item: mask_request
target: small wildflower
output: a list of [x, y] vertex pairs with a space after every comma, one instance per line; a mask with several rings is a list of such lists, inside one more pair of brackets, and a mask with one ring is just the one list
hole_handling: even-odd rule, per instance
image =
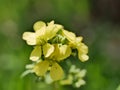
[[40, 62], [34, 66], [36, 67], [33, 68], [33, 70], [36, 74], [36, 75], [40, 76], [44, 76], [47, 71], [48, 71], [49, 67], [51, 67], [50, 70], [50, 74], [51, 78], [55, 81], [61, 79], [63, 76], [63, 70], [59, 64], [55, 62], [51, 62], [48, 60], [43, 60], [45, 61]]
[[48, 46], [49, 48], [50, 44], [45, 44], [49, 42], [47, 41], [54, 37], [59, 30], [63, 28], [62, 27], [61, 25], [54, 24], [54, 21], [51, 21], [50, 24], [49, 22], [47, 27], [46, 24], [44, 22], [40, 21], [38, 22], [36, 22], [33, 27], [35, 31], [36, 32], [25, 32], [23, 35], [23, 39], [26, 40], [27, 44], [30, 45], [36, 45], [30, 56], [30, 60], [35, 61], [39, 59], [40, 58], [41, 58], [42, 49], [41, 51], [42, 45], [44, 48], [44, 45]]
[[78, 50], [78, 58], [83, 62], [88, 60], [89, 58], [88, 54], [87, 56], [88, 51], [88, 47], [83, 43], [82, 42], [83, 37], [78, 36], [80, 37], [76, 37], [76, 35], [72, 32], [66, 31], [68, 30], [63, 30], [63, 34], [67, 39], [69, 41], [69, 45], [72, 46], [70, 47]]
[[81, 70], [78, 68], [77, 69], [75, 65], [72, 65], [70, 69], [68, 74], [67, 79], [60, 80], [60, 84], [63, 85], [72, 85], [76, 87], [77, 88], [81, 87], [80, 86], [85, 84], [86, 82], [82, 79], [85, 77], [86, 71], [85, 69]]
[[[81, 36], [77, 37], [76, 36], [74, 33], [66, 30], [64, 30], [63, 26], [58, 24], [54, 24], [54, 21], [52, 21], [46, 25], [43, 21], [37, 21], [33, 26], [33, 28], [35, 32], [27, 32], [23, 33], [23, 38], [26, 42], [29, 46], [30, 45], [34, 46], [34, 48], [30, 55], [30, 60], [32, 60], [34, 64], [28, 70], [25, 74], [30, 73], [35, 73], [37, 76], [42, 77], [49, 77], [45, 75], [50, 75], [50, 78], [54, 81], [60, 80], [62, 79], [64, 75], [64, 71], [62, 67], [61, 67], [59, 63], [62, 61], [63, 61], [68, 58], [68, 57], [74, 53], [73, 50], [74, 49], [76, 49], [78, 52], [78, 58], [82, 61], [87, 61], [89, 57], [88, 58], [87, 52], [88, 54], [88, 48], [82, 41], [83, 38]], [[73, 79], [76, 78], [78, 79], [79, 78], [78, 82], [76, 82], [76, 87], [78, 87], [83, 84], [80, 83], [82, 83], [81, 78], [84, 77], [85, 73], [84, 71], [80, 71], [79, 69], [76, 69], [73, 65], [74, 69], [69, 72], [70, 74], [69, 76], [68, 74], [68, 79], [60, 82], [63, 82], [61, 83], [71, 84], [73, 83]], [[74, 76], [74, 78], [71, 73], [71, 72], [76, 73]], [[49, 82], [49, 81], [46, 80], [46, 82]], [[50, 80], [49, 78], [50, 82], [51, 82], [53, 82]], [[79, 70], [80, 72], [79, 74]]]

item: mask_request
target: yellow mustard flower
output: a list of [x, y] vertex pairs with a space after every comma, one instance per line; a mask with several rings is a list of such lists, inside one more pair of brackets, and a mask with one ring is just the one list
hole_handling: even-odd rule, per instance
[[[78, 57], [81, 61], [85, 61], [88, 60], [89, 57], [87, 55], [88, 51], [88, 47], [83, 43], [82, 42], [83, 37], [75, 37], [77, 36], [73, 33], [63, 29], [63, 26], [58, 24], [54, 24], [54, 21], [52, 21], [46, 25], [43, 21], [37, 21], [33, 26], [33, 28], [35, 32], [25, 32], [23, 35], [23, 39], [28, 43], [26, 44], [34, 46], [34, 48], [30, 55], [30, 60], [34, 61], [35, 63], [32, 70], [37, 76], [45, 76], [48, 71], [49, 73], [49, 74], [53, 81], [59, 80], [62, 79], [62, 78], [64, 74], [62, 67], [58, 64], [60, 61], [64, 60], [70, 56], [72, 52], [72, 49], [77, 49], [78, 51]], [[68, 83], [72, 83], [71, 82], [72, 79], [70, 75], [70, 80], [64, 82]]]
[[[54, 21], [52, 21], [49, 23], [48, 23], [47, 27], [46, 24], [44, 22], [40, 21], [39, 21], [35, 23], [33, 27], [35, 31], [36, 32], [25, 32], [23, 35], [23, 39], [26, 40], [27, 44], [30, 45], [36, 45], [30, 56], [30, 60], [34, 61], [38, 60], [41, 56], [42, 50], [41, 51], [42, 45], [44, 50], [44, 55], [45, 53], [47, 58], [50, 54], [51, 54], [54, 49], [54, 47], [48, 43], [48, 40], [52, 39], [60, 29], [64, 28], [63, 27], [62, 25], [54, 24]], [[49, 47], [49, 52], [46, 53], [46, 48], [45, 50], [46, 46], [47, 47], [47, 51]]]
[[70, 48], [71, 46], [74, 50], [75, 47], [78, 51], [78, 58], [83, 62], [88, 60], [89, 58], [88, 54], [87, 56], [88, 51], [88, 47], [83, 43], [82, 42], [83, 37], [78, 36], [80, 37], [76, 37], [76, 35], [74, 33], [63, 29], [62, 31], [64, 36], [66, 37], [69, 42]]

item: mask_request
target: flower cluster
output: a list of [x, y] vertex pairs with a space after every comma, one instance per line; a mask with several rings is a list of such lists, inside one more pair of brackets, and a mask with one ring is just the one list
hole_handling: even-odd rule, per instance
[[51, 77], [54, 81], [62, 79], [64, 72], [62, 68], [59, 64], [59, 63], [67, 58], [72, 54], [74, 50], [77, 50], [78, 56], [78, 57], [82, 62], [87, 61], [89, 57], [88, 58], [87, 52], [88, 54], [88, 48], [82, 41], [83, 38], [81, 36], [77, 37], [76, 36], [74, 33], [69, 31], [65, 30], [63, 26], [58, 24], [54, 24], [54, 21], [52, 21], [46, 25], [43, 21], [39, 21], [34, 24], [33, 28], [35, 32], [25, 32], [23, 35], [23, 39], [28, 43], [26, 44], [34, 46], [34, 48], [30, 55], [30, 61], [31, 59], [34, 63], [34, 67], [32, 69], [34, 73], [38, 76], [45, 76], [45, 75], [48, 71]]
[[82, 85], [84, 85], [86, 83], [83, 79], [84, 75], [85, 77], [86, 71], [85, 69], [81, 70], [78, 68], [75, 67], [77, 66], [73, 65], [71, 66], [66, 79], [60, 80], [60, 84], [63, 85], [72, 85], [77, 88], [78, 88]]

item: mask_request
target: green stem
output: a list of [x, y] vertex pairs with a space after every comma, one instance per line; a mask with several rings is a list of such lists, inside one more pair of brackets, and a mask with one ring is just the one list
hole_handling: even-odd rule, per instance
[[60, 87], [59, 83], [55, 82], [54, 81], [53, 86], [54, 90], [61, 90]]

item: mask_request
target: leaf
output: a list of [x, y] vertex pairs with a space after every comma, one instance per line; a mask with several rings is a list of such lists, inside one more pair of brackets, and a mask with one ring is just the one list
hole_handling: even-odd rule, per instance
[[40, 58], [42, 53], [41, 48], [41, 46], [35, 46], [35, 47], [31, 53], [30, 58], [30, 60], [35, 61], [36, 61]]
[[63, 70], [59, 64], [55, 62], [55, 64], [54, 62], [51, 68], [50, 73], [51, 78], [55, 81], [62, 79], [64, 73]]
[[39, 63], [35, 65], [34, 69], [33, 69], [36, 74], [36, 75], [40, 76], [44, 76], [47, 71], [49, 67], [49, 62], [47, 60], [43, 60], [45, 61], [39, 62]]

